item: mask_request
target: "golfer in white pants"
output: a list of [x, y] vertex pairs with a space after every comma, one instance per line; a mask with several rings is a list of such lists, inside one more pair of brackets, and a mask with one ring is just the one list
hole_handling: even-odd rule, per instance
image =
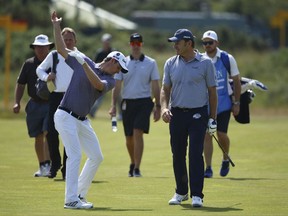
[[[59, 133], [65, 147], [67, 155], [66, 168], [66, 178], [65, 201], [64, 208], [75, 209], [83, 209], [92, 208], [93, 204], [86, 201], [86, 195], [98, 168], [103, 159], [103, 157], [98, 139], [90, 124], [90, 122], [86, 117], [95, 101], [105, 93], [114, 88], [115, 82], [113, 76], [121, 71], [127, 73], [127, 69], [125, 56], [120, 51], [113, 51], [99, 64], [94, 63], [91, 59], [78, 51], [72, 51], [68, 53], [62, 37], [60, 23], [62, 19], [57, 17], [56, 12], [52, 12], [51, 19], [53, 24], [55, 41], [57, 51], [64, 57], [65, 61], [73, 70], [71, 81], [65, 94], [54, 116], [55, 127]], [[81, 148], [88, 157], [78, 180], [78, 176], [81, 160]]]

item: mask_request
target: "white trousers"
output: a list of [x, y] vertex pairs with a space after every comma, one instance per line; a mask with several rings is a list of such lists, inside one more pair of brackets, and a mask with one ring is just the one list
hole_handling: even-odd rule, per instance
[[[55, 113], [54, 117], [55, 127], [59, 133], [65, 148], [67, 156], [66, 167], [66, 176], [65, 199], [65, 203], [76, 201], [78, 199], [78, 195], [85, 198], [93, 179], [100, 164], [103, 160], [103, 156], [99, 142], [97, 137], [88, 119], [83, 121], [77, 119], [66, 112], [58, 109]], [[80, 175], [78, 179], [79, 169], [80, 171], [81, 155], [82, 155], [81, 148], [87, 156], [87, 159]]]

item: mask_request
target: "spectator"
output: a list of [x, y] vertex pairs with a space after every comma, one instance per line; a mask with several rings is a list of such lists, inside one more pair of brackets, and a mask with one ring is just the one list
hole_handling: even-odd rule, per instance
[[[240, 109], [240, 101], [241, 89], [240, 76], [236, 61], [232, 55], [228, 54], [230, 65], [230, 71], [227, 70], [224, 63], [221, 58], [221, 54], [223, 51], [218, 48], [219, 43], [218, 41], [218, 37], [215, 31], [208, 30], [203, 34], [202, 41], [203, 47], [205, 51], [204, 55], [211, 59], [216, 69], [216, 76], [218, 85], [217, 88], [218, 101], [217, 116], [217, 135], [219, 142], [223, 148], [223, 150], [229, 155], [230, 144], [230, 140], [227, 133], [230, 119], [230, 113], [232, 112], [234, 116], [238, 116]], [[204, 148], [204, 154], [206, 165], [204, 176], [208, 178], [213, 177], [212, 162], [213, 146], [212, 137], [207, 133], [205, 137]], [[221, 176], [224, 177], [229, 173], [229, 161], [227, 155], [223, 154], [223, 158], [220, 173]], [[233, 92], [229, 83], [229, 77], [233, 82]]]
[[[116, 101], [120, 94], [123, 81], [122, 101], [121, 106], [123, 119], [123, 123], [127, 149], [130, 157], [130, 166], [128, 174], [129, 177], [141, 177], [140, 166], [144, 148], [144, 144], [143, 133], [149, 134], [150, 116], [153, 109], [154, 121], [158, 121], [160, 118], [160, 100], [159, 102], [160, 92], [159, 81], [160, 77], [157, 66], [156, 61], [150, 57], [142, 53], [143, 38], [139, 33], [135, 33], [130, 36], [130, 40], [131, 56], [126, 57], [129, 71], [129, 73], [125, 74], [120, 73], [115, 75], [116, 83], [115, 87], [112, 92], [112, 106], [109, 113], [114, 117], [116, 114]], [[153, 102], [151, 96], [151, 86], [152, 88], [152, 92], [155, 99], [155, 105]]]
[[[195, 42], [192, 32], [187, 29], [180, 29], [175, 32], [174, 36], [168, 39], [169, 42], [174, 42], [174, 47], [176, 51], [176, 55], [168, 59], [164, 66], [164, 74], [160, 99], [161, 97], [162, 118], [165, 123], [169, 123], [170, 137], [170, 141], [173, 158], [173, 167], [176, 184], [176, 191], [171, 200], [168, 201], [169, 205], [180, 205], [182, 201], [188, 200], [188, 180], [190, 187], [190, 195], [193, 207], [202, 207], [204, 194], [203, 193], [204, 176], [203, 145], [208, 121], [208, 128], [210, 133], [216, 132], [216, 115], [217, 99], [215, 73], [215, 69], [212, 62], [194, 49]], [[187, 141], [189, 137], [189, 179], [186, 165]], [[209, 105], [210, 117], [208, 114], [208, 104]]]
[[[104, 33], [106, 34], [103, 34], [101, 40], [102, 44], [102, 48], [99, 48], [96, 53], [94, 62], [98, 63], [102, 62], [107, 56], [109, 53], [115, 50], [111, 45], [112, 41], [112, 35], [108, 33]], [[105, 96], [101, 96], [100, 98], [96, 100], [91, 109], [89, 113], [92, 118], [94, 118], [102, 103], [103, 103], [104, 97]], [[119, 109], [118, 119], [121, 120], [122, 118], [122, 114]], [[118, 98], [117, 102], [120, 108], [120, 104], [121, 98]]]
[[45, 135], [47, 134], [48, 120], [48, 113], [49, 105], [48, 100], [44, 100], [37, 96], [35, 86], [37, 79], [36, 69], [46, 57], [48, 54], [50, 49], [54, 48], [54, 43], [50, 42], [46, 35], [41, 34], [36, 36], [34, 42], [30, 44], [30, 48], [34, 50], [34, 56], [26, 60], [23, 65], [20, 72], [15, 89], [15, 103], [13, 107], [13, 111], [16, 115], [20, 112], [21, 106], [20, 102], [24, 94], [25, 88], [27, 84], [27, 91], [29, 98], [29, 100], [25, 107], [26, 117], [26, 122], [29, 136], [35, 138], [35, 149], [39, 164], [39, 170], [33, 174], [36, 177], [45, 177], [48, 175], [50, 168], [50, 161], [48, 145], [45, 139]]
[[[62, 178], [65, 179], [66, 171], [66, 162], [67, 156], [64, 147], [63, 156], [63, 164], [62, 169], [61, 166], [61, 157], [59, 149], [59, 135], [54, 125], [54, 115], [66, 91], [71, 79], [73, 71], [65, 62], [65, 60], [58, 52], [57, 57], [58, 61], [56, 68], [57, 73], [56, 74], [52, 72], [48, 74], [46, 72], [48, 69], [53, 67], [53, 58], [52, 53], [56, 51], [51, 51], [48, 55], [44, 61], [39, 65], [36, 72], [39, 78], [44, 81], [52, 81], [55, 86], [54, 91], [50, 94], [49, 99], [49, 113], [47, 141], [48, 141], [50, 156], [52, 164], [50, 170], [48, 177], [53, 178], [57, 176], [57, 171], [61, 168]], [[76, 46], [77, 40], [75, 31], [72, 29], [67, 27], [62, 30], [61, 33], [65, 44], [68, 49], [76, 51], [77, 50]]]

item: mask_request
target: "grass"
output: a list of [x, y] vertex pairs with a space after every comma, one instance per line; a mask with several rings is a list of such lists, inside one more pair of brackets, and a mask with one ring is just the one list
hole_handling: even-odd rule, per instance
[[94, 203], [94, 208], [90, 210], [67, 210], [63, 209], [65, 183], [60, 179], [60, 172], [54, 180], [46, 178], [32, 178], [33, 173], [38, 169], [32, 139], [28, 138], [26, 126], [24, 118], [1, 118], [0, 123], [1, 130], [0, 155], [1, 160], [0, 167], [0, 191], [1, 195], [0, 210], [0, 215], [22, 215], [36, 216], [43, 215], [87, 215], [116, 216], [152, 216], [199, 215], [228, 216], [274, 215], [281, 216], [287, 215], [288, 189], [287, 182], [288, 178], [287, 169], [287, 153], [288, 147], [286, 138], [288, 117], [284, 115], [279, 116], [259, 115], [253, 112], [250, 125], [241, 125], [232, 120], [230, 128], [230, 136], [232, 144], [230, 156], [236, 165], [225, 179], [219, 176], [220, 160], [221, 156], [219, 148], [215, 144], [215, 150], [213, 158], [214, 178], [205, 180], [204, 195], [205, 193], [204, 207], [198, 209], [192, 208], [190, 199], [179, 206], [170, 206], [166, 204], [173, 194], [175, 186], [169, 142], [168, 125], [161, 122], [151, 123], [151, 133], [145, 136], [145, 150], [141, 170], [144, 178], [127, 178], [129, 162], [128, 155], [124, 142], [123, 129], [120, 121], [118, 132], [113, 134], [107, 114], [103, 112], [98, 118], [91, 122], [99, 138], [104, 156], [104, 161], [95, 177], [88, 194], [88, 200]]

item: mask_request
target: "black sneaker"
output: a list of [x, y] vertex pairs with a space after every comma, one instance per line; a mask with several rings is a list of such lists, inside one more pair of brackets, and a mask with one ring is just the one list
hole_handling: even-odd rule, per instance
[[140, 170], [137, 168], [135, 168], [133, 172], [134, 177], [142, 177]]
[[128, 173], [128, 177], [133, 177], [133, 172], [135, 165], [136, 164], [130, 164], [129, 172]]

